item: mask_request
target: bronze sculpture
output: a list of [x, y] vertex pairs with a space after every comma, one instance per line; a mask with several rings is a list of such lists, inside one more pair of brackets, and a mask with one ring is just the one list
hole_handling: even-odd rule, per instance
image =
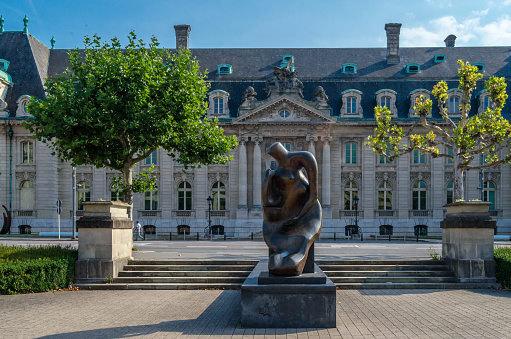
[[[316, 160], [310, 152], [288, 152], [281, 143], [277, 142], [270, 146], [268, 154], [277, 160], [279, 166], [274, 170], [268, 169], [265, 173], [262, 189], [263, 215], [263, 233], [264, 239], [269, 248], [270, 252], [268, 268], [270, 273], [274, 275], [287, 276], [300, 275], [303, 271], [310, 247], [319, 236], [322, 225], [322, 210], [318, 198], [318, 169]], [[300, 170], [304, 168], [307, 176]]]

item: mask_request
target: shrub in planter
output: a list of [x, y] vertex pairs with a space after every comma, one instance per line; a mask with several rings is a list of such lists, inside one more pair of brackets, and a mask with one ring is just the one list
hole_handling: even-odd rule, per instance
[[497, 265], [496, 266], [496, 277], [498, 282], [502, 284], [506, 288], [511, 290], [511, 247], [502, 247], [494, 249], [494, 254]]

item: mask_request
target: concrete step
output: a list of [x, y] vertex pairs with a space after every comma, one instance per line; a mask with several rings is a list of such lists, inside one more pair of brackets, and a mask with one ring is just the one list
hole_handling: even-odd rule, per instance
[[315, 262], [318, 266], [329, 265], [391, 265], [418, 265], [422, 266], [427, 265], [435, 265], [433, 266], [442, 265], [447, 265], [447, 262], [443, 260], [422, 260], [416, 259], [418, 260], [316, 260]]
[[126, 283], [130, 284], [135, 283], [148, 283], [159, 284], [164, 283], [187, 284], [193, 284], [197, 283], [206, 284], [222, 284], [239, 283], [241, 284], [245, 281], [246, 277], [118, 277], [112, 280], [115, 283]]
[[365, 277], [361, 276], [359, 277], [330, 277], [331, 280], [336, 284], [371, 283], [378, 283], [382, 284], [393, 283], [409, 284], [414, 283], [457, 283], [458, 279], [455, 277], [412, 277], [414, 276], [406, 277]]
[[135, 259], [129, 261], [129, 264], [138, 265], [183, 265], [187, 266], [192, 265], [198, 265], [202, 266], [213, 265], [239, 265], [243, 266], [250, 265], [255, 266], [260, 260], [247, 260], [225, 259], [162, 259]]
[[448, 265], [402, 265], [398, 264], [384, 265], [359, 265], [361, 264], [353, 265], [347, 265], [335, 264], [321, 265], [317, 264], [324, 272], [343, 271], [448, 271]]
[[336, 277], [433, 277], [451, 277], [455, 275], [451, 272], [446, 270], [444, 271], [324, 271], [325, 274], [332, 279]]
[[243, 271], [179, 271], [145, 271], [132, 270], [128, 271], [123, 271], [119, 272], [119, 277], [246, 277], [250, 274], [251, 270]]
[[123, 267], [125, 271], [251, 271], [255, 265], [160, 265], [156, 264], [152, 265], [141, 265], [137, 264], [129, 264]]
[[106, 283], [104, 284], [75, 284], [74, 286], [86, 290], [205, 290], [209, 289], [222, 290], [230, 290], [241, 289], [242, 283], [227, 283], [215, 284], [193, 283], [186, 284], [174, 283]]
[[384, 283], [386, 284], [378, 283], [336, 283], [337, 288], [342, 290], [355, 289], [359, 290], [364, 289], [482, 289], [497, 288], [499, 284], [477, 283]]

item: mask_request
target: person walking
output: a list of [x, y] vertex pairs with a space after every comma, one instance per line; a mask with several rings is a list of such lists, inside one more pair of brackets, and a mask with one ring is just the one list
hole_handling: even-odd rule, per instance
[[134, 230], [136, 234], [135, 240], [137, 240], [139, 238], [141, 240], [143, 240], [143, 238], [141, 234], [142, 230], [142, 227], [140, 223], [138, 222], [140, 221], [136, 221], [135, 229]]

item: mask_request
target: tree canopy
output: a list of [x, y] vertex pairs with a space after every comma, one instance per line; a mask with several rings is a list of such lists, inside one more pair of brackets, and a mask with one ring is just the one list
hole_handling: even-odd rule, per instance
[[[433, 158], [440, 157], [452, 159], [454, 168], [454, 200], [463, 200], [464, 195], [463, 176], [466, 170], [491, 168], [502, 164], [511, 162], [511, 154], [509, 148], [511, 141], [511, 124], [502, 115], [502, 110], [507, 99], [505, 79], [493, 76], [485, 82], [485, 88], [491, 100], [491, 104], [482, 114], [469, 116], [471, 105], [471, 100], [478, 81], [483, 77], [477, 67], [459, 60], [458, 65], [459, 88], [462, 92], [458, 115], [454, 116], [447, 111], [446, 103], [448, 98], [447, 89], [447, 83], [443, 80], [433, 87], [432, 93], [437, 102], [443, 121], [439, 122], [429, 118], [432, 108], [433, 102], [422, 95], [416, 99], [414, 108], [419, 120], [405, 133], [401, 127], [391, 122], [390, 111], [384, 106], [375, 107], [375, 113], [377, 125], [373, 136], [369, 136], [366, 146], [371, 146], [375, 152], [387, 158], [391, 161], [404, 154], [417, 150], [425, 154], [430, 154]], [[476, 155], [484, 155], [485, 162], [474, 163]], [[422, 131], [414, 133], [421, 126]]]
[[[84, 38], [84, 50], [74, 49], [69, 52], [69, 68], [62, 74], [46, 81], [46, 97], [43, 101], [33, 97], [27, 109], [33, 117], [25, 125], [37, 139], [47, 143], [62, 161], [70, 161], [74, 165], [93, 165], [97, 167], [108, 167], [122, 172], [126, 203], [131, 203], [133, 188], [133, 167], [159, 148], [165, 149], [169, 155], [186, 165], [226, 163], [230, 158], [227, 154], [237, 145], [235, 136], [226, 137], [215, 121], [205, 118], [207, 107], [206, 97], [209, 87], [196, 61], [188, 50], [181, 50], [176, 53], [160, 48], [157, 39], [153, 37], [148, 46], [132, 32], [128, 35], [129, 43], [123, 48], [116, 37], [105, 43], [96, 35]], [[152, 185], [135, 185], [135, 189], [144, 190], [153, 189]]]

